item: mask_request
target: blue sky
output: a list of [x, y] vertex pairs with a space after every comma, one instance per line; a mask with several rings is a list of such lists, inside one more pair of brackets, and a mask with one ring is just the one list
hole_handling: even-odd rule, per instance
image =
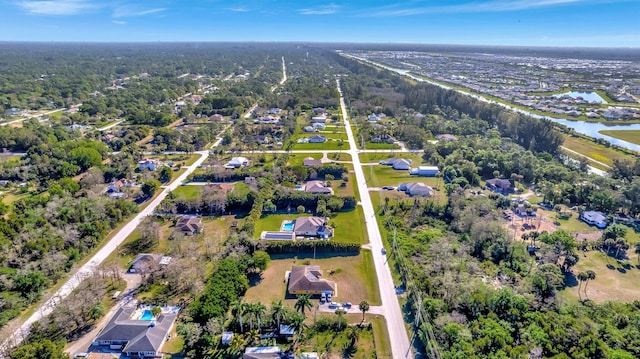
[[111, 1], [91, 0], [0, 0], [0, 40], [7, 41], [285, 41], [376, 42], [553, 46], [640, 47], [640, 0], [412, 0], [402, 1], [384, 0], [320, 1], [295, 0], [277, 1], [253, 0], [115, 0]]

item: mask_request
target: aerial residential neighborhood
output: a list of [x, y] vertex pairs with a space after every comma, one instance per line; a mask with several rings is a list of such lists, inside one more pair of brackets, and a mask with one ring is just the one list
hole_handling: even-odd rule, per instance
[[[640, 233], [639, 161], [633, 129], [619, 135], [632, 142], [609, 143], [543, 118], [551, 113], [585, 121], [634, 122], [636, 112], [637, 62], [626, 52], [575, 55], [560, 49], [541, 49], [537, 55], [518, 48], [419, 47], [384, 50], [371, 45], [227, 43], [131, 45], [63, 45], [56, 51], [46, 45], [0, 44], [0, 60], [9, 67], [0, 76], [5, 101], [1, 132], [0, 307], [0, 358], [306, 358], [479, 358], [502, 357], [553, 358], [631, 358], [640, 356], [638, 318]], [[300, 9], [300, 17], [340, 11], [342, 4], [323, 9]]]

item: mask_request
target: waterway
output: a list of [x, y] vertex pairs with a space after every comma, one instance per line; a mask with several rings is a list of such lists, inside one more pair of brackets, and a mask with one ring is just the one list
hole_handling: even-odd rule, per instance
[[571, 91], [562, 94], [558, 94], [554, 96], [558, 98], [566, 95], [575, 99], [579, 97], [586, 101], [593, 103], [606, 104], [608, 103], [601, 97], [601, 96], [594, 92], [579, 92]]
[[[635, 151], [640, 152], [640, 145], [602, 134], [598, 131], [603, 130], [640, 130], [640, 124], [631, 124], [627, 125], [621, 124], [611, 124], [600, 122], [575, 121], [564, 118], [558, 118], [542, 116], [531, 112], [510, 106], [506, 104], [493, 101], [482, 96], [459, 90], [453, 89], [454, 90], [484, 102], [495, 104], [535, 118], [546, 119], [562, 125], [572, 129], [577, 133], [594, 138], [603, 139], [615, 145]], [[445, 89], [452, 89], [451, 87], [413, 75], [409, 70], [396, 68], [392, 67], [355, 56], [345, 54], [345, 56], [369, 63], [374, 65], [409, 77], [416, 81], [429, 83]]]

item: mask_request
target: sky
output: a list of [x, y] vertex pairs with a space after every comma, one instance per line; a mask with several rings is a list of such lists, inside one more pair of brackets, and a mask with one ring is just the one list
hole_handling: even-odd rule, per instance
[[319, 1], [297, 0], [273, 1], [255, 0], [0, 0], [0, 41], [51, 41], [118, 42], [145, 41], [153, 42], [194, 41], [236, 41], [353, 42], [547, 46], [572, 47], [640, 47], [640, 0], [409, 0], [403, 1], [383, 0]]

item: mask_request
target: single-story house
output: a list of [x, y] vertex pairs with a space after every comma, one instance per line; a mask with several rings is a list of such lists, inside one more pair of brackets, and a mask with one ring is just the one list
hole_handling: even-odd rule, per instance
[[600, 229], [603, 229], [607, 227], [606, 216], [604, 213], [597, 211], [587, 211], [580, 213], [579, 218], [588, 224], [593, 225]]
[[130, 181], [126, 179], [120, 179], [120, 180], [110, 183], [108, 187], [107, 188], [106, 193], [116, 193], [120, 192], [121, 188], [124, 187], [130, 187], [134, 185], [133, 181]]
[[265, 135], [256, 135], [252, 137], [254, 141], [259, 143], [260, 144], [267, 144], [271, 141], [269, 141], [269, 137]]
[[323, 143], [327, 141], [327, 138], [324, 136], [316, 135], [308, 137], [308, 142], [311, 143]]
[[501, 179], [495, 178], [486, 181], [486, 186], [492, 191], [505, 194], [513, 191], [513, 186], [510, 180], [506, 179]]
[[238, 168], [249, 165], [249, 160], [245, 157], [233, 157], [225, 166], [225, 167], [232, 168]]
[[210, 116], [209, 115], [209, 120], [217, 122], [222, 121], [224, 120], [223, 116], [219, 114], [214, 114]]
[[288, 292], [294, 295], [303, 294], [314, 294], [319, 295], [324, 292], [327, 293], [335, 294], [336, 290], [336, 282], [327, 280], [321, 278], [323, 273], [319, 266], [305, 265], [300, 266], [293, 266], [289, 275]]
[[305, 186], [305, 192], [313, 194], [333, 194], [334, 192], [332, 188], [326, 186], [326, 183], [322, 181], [308, 181]]
[[437, 166], [419, 166], [419, 167], [411, 169], [410, 171], [410, 175], [412, 175], [424, 177], [434, 177], [438, 175], [439, 174], [439, 170]]
[[412, 161], [409, 159], [396, 158], [398, 159], [389, 159], [383, 164], [390, 166], [395, 170], [407, 170], [410, 168]]
[[123, 354], [130, 358], [162, 358], [161, 348], [165, 341], [177, 317], [177, 310], [163, 310], [161, 314], [151, 320], [141, 317], [136, 318], [136, 313], [140, 311], [135, 307], [122, 307], [116, 313], [111, 320], [100, 333], [93, 344], [104, 346], [108, 346], [112, 349], [121, 349]]
[[382, 134], [371, 138], [370, 141], [373, 143], [383, 143], [392, 144], [396, 142], [397, 141], [393, 136], [386, 134]]
[[268, 112], [268, 114], [279, 114], [283, 111], [279, 108], [270, 108]]
[[310, 157], [303, 159], [303, 166], [308, 167], [318, 167], [322, 165], [322, 161], [320, 160], [315, 159], [311, 157]]
[[514, 209], [514, 212], [518, 215], [522, 217], [530, 216], [534, 217], [537, 216], [537, 212], [535, 208], [531, 207], [532, 208], [527, 208], [526, 205], [521, 203]]
[[412, 196], [432, 196], [434, 192], [432, 187], [429, 186], [422, 183], [416, 182], [408, 182], [406, 183], [401, 183], [397, 186], [398, 191], [403, 191], [408, 194]]
[[283, 324], [281, 324], [279, 328], [279, 335], [285, 337], [291, 337], [295, 335], [295, 330], [292, 326]]
[[245, 348], [245, 351], [241, 359], [282, 359], [282, 350], [277, 346], [273, 346], [271, 347], [249, 347]]
[[326, 117], [325, 115], [321, 115], [317, 116], [313, 116], [311, 119], [311, 123], [326, 123], [327, 118]]
[[203, 228], [202, 220], [200, 217], [190, 216], [181, 216], [176, 224], [176, 228], [182, 232], [188, 235], [194, 235], [202, 232]]
[[454, 135], [448, 134], [440, 134], [435, 136], [438, 140], [447, 142], [456, 141], [457, 139]]
[[161, 266], [169, 264], [172, 258], [171, 257], [160, 254], [141, 253], [136, 256], [131, 265], [128, 271], [131, 273], [147, 273], [157, 269]]
[[307, 236], [314, 237], [329, 238], [333, 235], [331, 227], [327, 226], [328, 218], [312, 216], [308, 217], [298, 217], [295, 221], [293, 231], [296, 236]]
[[159, 160], [155, 159], [150, 159], [144, 158], [138, 162], [139, 170], [143, 170], [146, 169], [150, 171], [155, 171], [159, 165]]
[[367, 121], [373, 122], [377, 122], [379, 119], [379, 117], [374, 113], [371, 114], [367, 116]]
[[323, 107], [316, 107], [312, 109], [312, 112], [316, 114], [322, 114], [326, 113], [326, 109]]
[[317, 122], [312, 124], [312, 127], [317, 130], [325, 129], [326, 127], [325, 123]]
[[314, 130], [314, 127], [310, 126], [305, 126], [303, 129], [303, 131], [308, 132], [314, 132], [315, 128]]

